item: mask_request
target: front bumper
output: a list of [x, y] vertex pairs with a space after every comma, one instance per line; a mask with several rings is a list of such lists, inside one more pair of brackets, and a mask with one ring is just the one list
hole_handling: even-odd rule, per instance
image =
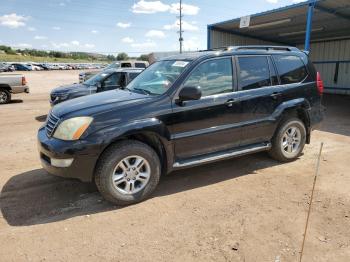
[[[38, 148], [42, 165], [47, 172], [53, 175], [69, 178], [76, 178], [84, 182], [89, 182], [93, 180], [94, 169], [100, 153], [100, 146], [87, 141], [64, 141], [57, 139], [48, 137], [45, 128], [43, 127], [38, 130]], [[73, 161], [69, 167], [56, 167], [51, 164], [51, 159], [73, 159]]]

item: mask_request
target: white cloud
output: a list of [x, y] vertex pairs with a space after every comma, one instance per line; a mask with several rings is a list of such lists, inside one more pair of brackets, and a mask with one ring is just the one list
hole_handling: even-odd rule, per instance
[[92, 30], [91, 33], [94, 34], [98, 34], [98, 31], [96, 30]]
[[162, 1], [147, 1], [141, 0], [133, 5], [132, 8], [132, 12], [135, 13], [151, 14], [159, 12], [165, 12], [169, 10], [170, 6], [161, 2]]
[[57, 26], [56, 26], [52, 27], [53, 30], [58, 30], [56, 31], [61, 30], [61, 27]]
[[79, 41], [75, 40], [71, 41], [71, 44], [75, 46], [79, 46], [80, 45]]
[[14, 45], [15, 47], [22, 48], [30, 48], [33, 46], [30, 44], [24, 43], [21, 43]]
[[202, 49], [201, 43], [197, 37], [192, 37], [187, 40], [186, 37], [183, 43], [183, 49], [186, 51], [196, 51]]
[[156, 47], [158, 45], [155, 42], [147, 40], [146, 42], [140, 43], [133, 43], [132, 42], [131, 47], [141, 50], [148, 50]]
[[124, 43], [133, 43], [134, 41], [135, 40], [129, 37], [124, 37], [121, 41]]
[[[192, 24], [185, 21], [182, 21], [182, 29], [186, 31], [197, 31], [199, 30], [198, 26], [197, 26], [192, 23]], [[163, 26], [165, 27], [162, 27], [166, 30], [179, 30], [179, 26], [180, 22], [181, 21], [177, 20], [172, 24]]]
[[67, 5], [63, 2], [62, 2], [58, 4], [60, 5], [58, 6], [62, 6], [63, 7]]
[[62, 42], [64, 43], [59, 43], [51, 42], [51, 45], [54, 46], [52, 47], [56, 49], [67, 48], [70, 46], [68, 43]]
[[27, 27], [28, 31], [36, 31], [36, 28], [34, 27], [28, 27], [28, 29]]
[[152, 30], [148, 31], [145, 35], [146, 37], [151, 38], [165, 38], [165, 33], [163, 31], [157, 30]]
[[0, 16], [0, 25], [11, 28], [16, 28], [21, 27], [26, 25], [25, 21], [26, 21], [30, 18], [23, 16], [15, 14], [17, 13], [13, 13], [11, 14]]
[[86, 43], [88, 44], [84, 44], [84, 47], [90, 49], [94, 48], [96, 46], [94, 44], [90, 44]]
[[[187, 4], [182, 4], [182, 13], [185, 15], [197, 15], [200, 9], [198, 6], [191, 5]], [[179, 3], [175, 3], [170, 5], [170, 12], [174, 14], [178, 14], [179, 13], [180, 5]]]
[[126, 23], [118, 22], [117, 25], [118, 27], [123, 28], [127, 28], [131, 26], [131, 23]]
[[38, 35], [33, 38], [36, 40], [44, 40], [48, 38], [45, 36], [40, 36]]

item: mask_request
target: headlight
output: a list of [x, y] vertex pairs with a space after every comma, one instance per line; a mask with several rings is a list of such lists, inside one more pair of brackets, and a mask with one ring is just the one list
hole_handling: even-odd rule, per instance
[[55, 131], [53, 137], [56, 138], [63, 140], [78, 140], [89, 126], [93, 120], [93, 118], [91, 117], [77, 117], [69, 119], [68, 119], [64, 121], [60, 124], [59, 125]]

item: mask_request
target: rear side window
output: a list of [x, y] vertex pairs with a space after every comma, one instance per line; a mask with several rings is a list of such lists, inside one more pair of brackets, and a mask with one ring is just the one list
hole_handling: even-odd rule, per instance
[[269, 66], [268, 60], [266, 56], [250, 56], [248, 57], [238, 57], [239, 71], [239, 79], [240, 79], [239, 83], [242, 90], [247, 90], [254, 89], [267, 86], [271, 86], [271, 82]]
[[135, 67], [138, 68], [146, 68], [146, 67], [145, 63], [135, 63]]
[[212, 95], [225, 93], [234, 91], [233, 90], [232, 62], [232, 58], [224, 58], [220, 59], [213, 59], [205, 62], [199, 65], [191, 74], [184, 85], [187, 86], [200, 86], [202, 92], [202, 96], [208, 96]]
[[123, 68], [127, 68], [132, 67], [131, 63], [122, 63], [121, 66]]
[[300, 58], [296, 56], [287, 56], [275, 55], [274, 58], [277, 68], [278, 71], [280, 76], [281, 84], [290, 84], [302, 82], [307, 76], [307, 72], [306, 68], [304, 64]]

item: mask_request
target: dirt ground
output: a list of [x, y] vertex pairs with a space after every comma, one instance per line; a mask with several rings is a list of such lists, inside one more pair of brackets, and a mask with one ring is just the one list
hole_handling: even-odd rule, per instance
[[31, 72], [26, 74], [32, 94], [15, 95], [13, 103], [0, 107], [0, 210], [0, 261], [183, 261], [298, 261], [300, 252], [318, 150], [321, 142], [325, 143], [304, 252], [303, 261], [350, 261], [350, 97], [326, 96], [327, 116], [321, 128], [313, 133], [311, 145], [306, 146], [303, 157], [293, 163], [283, 164], [273, 161], [264, 153], [257, 154], [177, 172], [164, 178], [152, 198], [139, 204], [122, 208], [114, 206], [103, 200], [93, 185], [47, 175], [41, 167], [36, 146], [36, 132], [45, 120], [49, 107], [49, 90], [61, 84], [78, 82], [78, 71], [60, 71], [56, 72]]

